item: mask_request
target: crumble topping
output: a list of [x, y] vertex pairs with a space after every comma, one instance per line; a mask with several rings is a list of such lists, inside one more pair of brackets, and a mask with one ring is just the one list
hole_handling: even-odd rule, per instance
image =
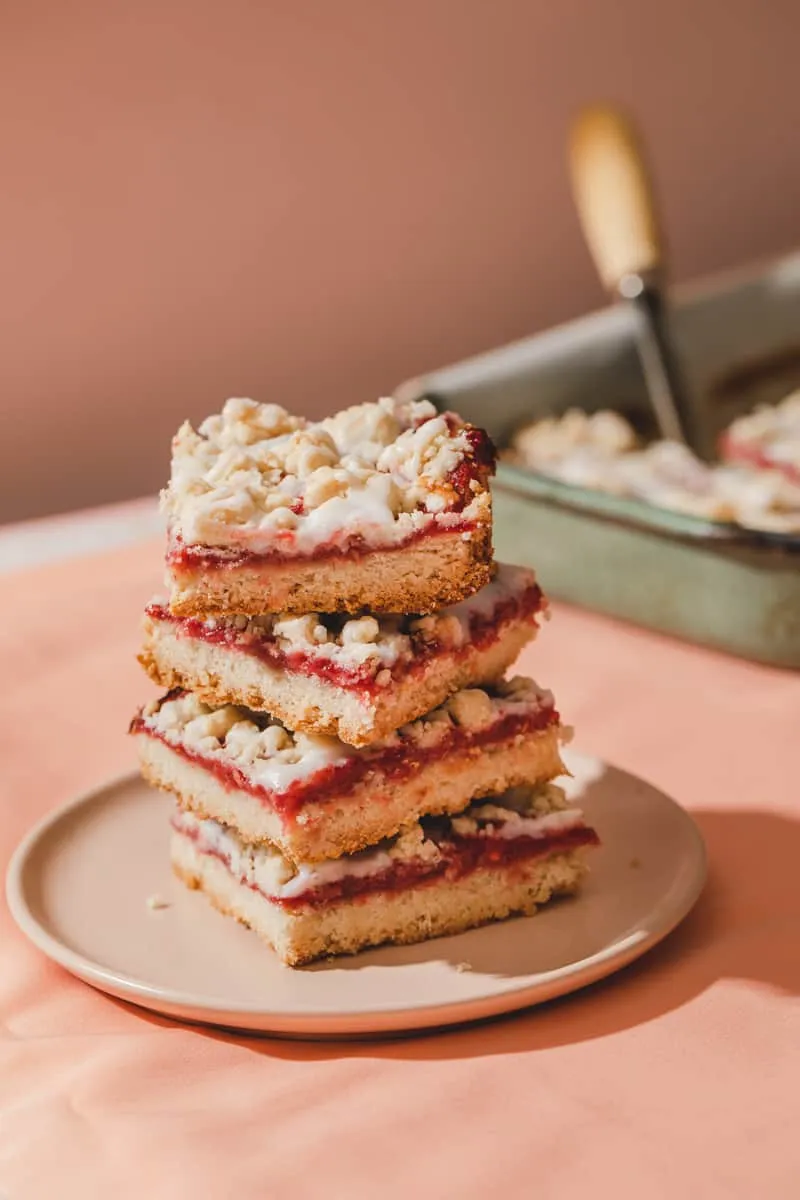
[[461, 836], [485, 835], [506, 837], [521, 836], [534, 828], [548, 832], [570, 827], [575, 821], [575, 815], [581, 812], [570, 804], [562, 788], [552, 783], [543, 783], [534, 788], [524, 785], [510, 789], [499, 798], [475, 802], [461, 815], [450, 819], [454, 831]]
[[197, 841], [199, 850], [221, 856], [236, 877], [276, 899], [288, 899], [349, 877], [363, 877], [382, 873], [401, 863], [438, 864], [443, 858], [441, 846], [458, 837], [540, 838], [572, 829], [583, 824], [583, 814], [580, 809], [569, 806], [562, 790], [553, 783], [534, 787], [522, 787], [492, 798], [490, 802], [476, 802], [457, 817], [424, 818], [407, 826], [395, 836], [358, 853], [322, 862], [293, 864], [275, 848], [267, 845], [255, 847], [243, 843], [234, 830], [208, 818], [202, 819], [177, 807], [172, 818], [173, 828]]
[[[600, 412], [590, 415], [571, 409], [563, 417], [537, 422], [517, 431], [505, 459], [573, 485], [613, 494], [641, 499], [659, 507], [714, 521], [734, 522], [746, 528], [787, 532], [800, 531], [800, 483], [792, 481], [781, 469], [736, 463], [708, 464], [699, 459], [683, 444], [661, 440], [639, 449], [634, 429], [618, 413]], [[800, 402], [790, 397], [791, 402], [777, 423], [785, 426], [775, 441], [784, 443], [786, 454], [800, 451], [800, 434], [787, 433], [795, 421], [800, 432]], [[750, 420], [760, 429], [771, 421], [762, 411], [732, 424], [728, 444], [733, 446]], [[768, 457], [777, 463], [777, 455], [771, 450]], [[798, 437], [792, 451], [792, 436]]]
[[174, 537], [188, 544], [269, 550], [279, 548], [285, 554], [309, 552], [321, 544], [339, 545], [356, 536], [374, 544], [391, 545], [433, 524], [475, 519], [487, 512], [488, 495], [476, 469], [469, 495], [463, 496], [454, 484], [454, 474], [464, 461], [474, 462], [474, 428], [451, 414], [440, 415], [429, 401], [404, 402], [389, 398], [352, 407], [316, 423], [288, 414], [283, 408], [238, 398], [227, 400], [221, 412], [204, 420], [196, 432], [187, 421], [173, 439], [171, 482], [161, 498]]
[[488, 693], [479, 688], [472, 688], [463, 690], [453, 695], [447, 703], [447, 710], [451, 718], [459, 725], [471, 730], [482, 728], [491, 723], [495, 717], [495, 712], [492, 700]]
[[539, 464], [550, 462], [557, 463], [580, 448], [594, 451], [604, 455], [617, 455], [634, 450], [637, 446], [636, 434], [630, 424], [618, 413], [608, 410], [589, 413], [576, 409], [570, 409], [560, 418], [546, 418], [524, 427], [515, 434], [514, 447], [526, 462], [534, 460]]
[[153, 702], [142, 710], [143, 726], [173, 745], [182, 746], [215, 760], [237, 767], [258, 786], [277, 793], [287, 791], [297, 780], [306, 780], [327, 767], [346, 764], [352, 757], [372, 759], [385, 752], [410, 744], [423, 750], [439, 744], [459, 728], [474, 734], [509, 715], [523, 715], [554, 707], [553, 695], [528, 678], [516, 677], [493, 686], [491, 691], [476, 688], [462, 689], [437, 708], [364, 749], [351, 748], [335, 738], [289, 731], [284, 725], [265, 714], [232, 705], [213, 708], [188, 692]]
[[739, 446], [746, 448], [752, 447], [766, 460], [783, 469], [788, 468], [796, 473], [800, 471], [800, 391], [794, 391], [778, 404], [773, 406], [765, 405], [759, 406], [751, 413], [734, 420], [729, 427], [725, 436], [726, 449], [735, 452]]
[[[476, 626], [491, 621], [502, 605], [519, 600], [536, 586], [536, 576], [530, 569], [501, 564], [491, 582], [465, 601], [427, 616], [404, 615], [347, 617], [339, 615], [313, 613], [297, 616], [268, 614], [252, 617], [241, 615], [209, 618], [202, 623], [209, 632], [228, 629], [245, 648], [250, 640], [274, 641], [281, 652], [288, 656], [299, 654], [307, 658], [324, 659], [342, 668], [370, 672], [383, 687], [391, 684], [393, 667], [435, 647], [446, 651], [457, 650], [470, 641]], [[154, 617], [172, 620], [162, 601], [154, 601], [149, 610]], [[522, 613], [522, 618], [533, 622], [544, 603], [543, 598], [534, 613]]]

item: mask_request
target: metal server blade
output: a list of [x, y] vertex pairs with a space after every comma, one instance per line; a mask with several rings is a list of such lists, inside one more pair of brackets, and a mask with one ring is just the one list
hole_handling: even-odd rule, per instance
[[619, 281], [618, 290], [620, 297], [632, 304], [637, 316], [637, 347], [651, 402], [662, 437], [687, 444], [699, 453], [702, 448], [702, 435], [674, 346], [666, 304], [660, 283], [643, 275], [626, 275]]

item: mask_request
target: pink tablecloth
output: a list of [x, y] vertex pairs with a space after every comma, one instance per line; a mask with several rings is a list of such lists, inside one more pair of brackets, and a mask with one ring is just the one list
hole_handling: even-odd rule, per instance
[[[616, 1200], [686, 1197], [778, 1200], [800, 1195], [800, 1005], [800, 830], [797, 788], [800, 764], [800, 677], [736, 662], [560, 607], [523, 664], [557, 692], [561, 710], [579, 729], [579, 744], [653, 780], [691, 807], [709, 843], [711, 882], [697, 909], [678, 932], [640, 963], [604, 984], [553, 1005], [482, 1027], [393, 1043], [318, 1045], [239, 1038], [170, 1024], [110, 1000], [67, 976], [33, 950], [0, 911], [0, 1195], [9, 1200], [94, 1197], [177, 1200], [345, 1197], [381, 1200], [614, 1196]], [[41, 813], [132, 762], [123, 729], [135, 704], [151, 691], [133, 660], [141, 605], [159, 579], [159, 549], [152, 544], [77, 563], [61, 564], [4, 579], [0, 608], [3, 667], [0, 853], [3, 868], [16, 841]]]

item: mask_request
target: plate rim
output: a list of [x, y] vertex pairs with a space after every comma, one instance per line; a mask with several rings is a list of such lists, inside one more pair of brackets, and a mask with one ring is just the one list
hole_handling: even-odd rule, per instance
[[378, 1004], [366, 1011], [340, 1008], [307, 1012], [261, 1007], [255, 1010], [251, 1003], [230, 1001], [219, 997], [202, 997], [128, 977], [83, 955], [55, 936], [35, 915], [27, 899], [23, 878], [30, 857], [56, 826], [75, 812], [142, 780], [136, 769], [117, 773], [49, 811], [34, 824], [17, 845], [9, 860], [5, 882], [6, 903], [15, 925], [31, 944], [52, 962], [95, 989], [146, 1010], [187, 1023], [312, 1040], [441, 1029], [525, 1010], [583, 989], [623, 969], [667, 938], [688, 916], [705, 888], [708, 876], [708, 852], [702, 833], [688, 810], [654, 783], [603, 759], [578, 750], [581, 757], [597, 757], [604, 767], [648, 786], [677, 811], [683, 819], [697, 864], [669, 918], [639, 938], [623, 940], [612, 952], [605, 950], [537, 976], [535, 982], [516, 987], [511, 986], [486, 997], [474, 997], [440, 1003], [408, 1003], [400, 1007]]

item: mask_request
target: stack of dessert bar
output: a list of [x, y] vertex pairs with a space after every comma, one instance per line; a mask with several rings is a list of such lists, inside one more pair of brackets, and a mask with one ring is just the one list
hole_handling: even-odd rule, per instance
[[147, 606], [140, 662], [167, 694], [142, 709], [132, 724], [144, 777], [176, 798], [171, 851], [174, 872], [191, 888], [201, 888], [216, 907], [251, 926], [291, 965], [386, 942], [411, 943], [535, 909], [554, 895], [574, 891], [584, 872], [583, 851], [598, 839], [553, 781], [563, 770], [558, 748], [565, 735], [551, 694], [529, 679], [502, 677], [533, 636], [547, 604], [531, 571], [492, 563], [490, 482], [495, 453], [486, 433], [427, 403], [382, 399], [313, 424], [273, 406], [236, 398], [194, 430], [185, 424], [174, 439], [171, 481], [163, 499], [168, 518], [167, 597]]

